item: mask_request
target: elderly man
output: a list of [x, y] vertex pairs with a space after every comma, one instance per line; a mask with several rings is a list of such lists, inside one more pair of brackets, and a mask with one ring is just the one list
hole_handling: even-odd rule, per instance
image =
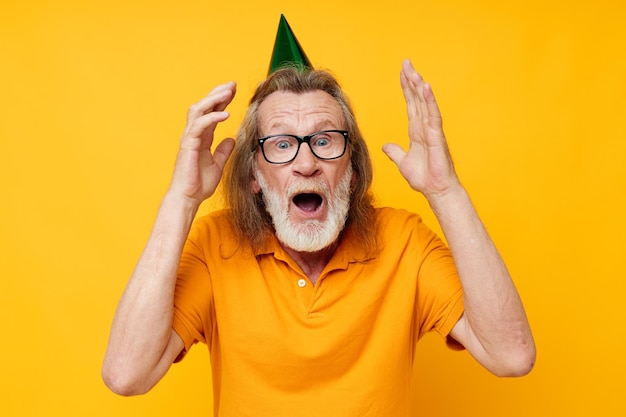
[[[483, 366], [498, 376], [522, 376], [532, 369], [535, 357], [534, 343], [520, 298], [505, 266], [454, 171], [443, 132], [440, 113], [432, 91], [407, 60], [401, 69], [401, 84], [408, 110], [410, 144], [407, 152], [394, 143], [382, 148], [413, 189], [427, 198], [448, 241], [449, 248], [412, 213], [389, 208], [373, 208], [370, 188], [372, 173], [368, 151], [348, 103], [335, 79], [326, 72], [288, 66], [271, 73], [255, 92], [236, 141], [228, 138], [213, 147], [215, 127], [230, 116], [225, 110], [237, 92], [233, 82], [216, 87], [207, 97], [190, 108], [171, 185], [162, 203], [151, 236], [117, 308], [103, 370], [104, 381], [115, 393], [130, 395], [148, 392], [196, 342], [206, 343], [211, 354], [215, 416], [393, 416], [409, 414], [412, 367], [416, 343], [425, 332], [438, 331], [452, 348], [464, 348]], [[212, 196], [222, 180], [228, 208], [194, 220], [201, 202]]]

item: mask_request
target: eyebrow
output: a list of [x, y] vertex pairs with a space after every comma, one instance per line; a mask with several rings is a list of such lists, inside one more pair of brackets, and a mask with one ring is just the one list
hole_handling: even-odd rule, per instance
[[[315, 129], [311, 133], [317, 132], [330, 129], [343, 129], [343, 126], [336, 126], [335, 123], [327, 119], [313, 125]], [[287, 134], [287, 130], [292, 130], [284, 123], [279, 122], [268, 127], [270, 131], [278, 131], [278, 134], [284, 133]]]

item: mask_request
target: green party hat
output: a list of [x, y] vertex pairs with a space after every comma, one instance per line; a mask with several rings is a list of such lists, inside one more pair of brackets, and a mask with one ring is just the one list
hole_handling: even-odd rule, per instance
[[283, 14], [281, 14], [272, 56], [268, 72], [269, 75], [278, 69], [286, 65], [294, 65], [299, 68], [312, 68], [312, 65], [292, 31], [288, 23]]

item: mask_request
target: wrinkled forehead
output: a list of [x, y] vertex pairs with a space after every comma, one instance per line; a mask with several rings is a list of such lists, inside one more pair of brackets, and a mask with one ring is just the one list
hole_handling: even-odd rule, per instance
[[307, 92], [299, 93], [284, 91], [277, 91], [267, 96], [258, 107], [258, 123], [262, 134], [270, 134], [282, 129], [284, 133], [291, 133], [283, 129], [297, 129], [299, 134], [307, 134], [317, 130], [330, 129], [343, 129], [346, 125], [341, 107], [334, 97], [322, 90], [316, 90]]

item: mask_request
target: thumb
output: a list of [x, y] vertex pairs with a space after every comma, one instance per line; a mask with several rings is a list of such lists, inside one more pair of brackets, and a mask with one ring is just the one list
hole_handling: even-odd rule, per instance
[[400, 161], [405, 157], [406, 153], [398, 144], [388, 143], [384, 145], [382, 149], [389, 159], [391, 159], [396, 165], [400, 165]]
[[220, 142], [217, 146], [214, 153], [213, 158], [220, 168], [223, 168], [227, 161], [234, 148], [235, 144], [235, 140], [231, 138], [227, 138]]

